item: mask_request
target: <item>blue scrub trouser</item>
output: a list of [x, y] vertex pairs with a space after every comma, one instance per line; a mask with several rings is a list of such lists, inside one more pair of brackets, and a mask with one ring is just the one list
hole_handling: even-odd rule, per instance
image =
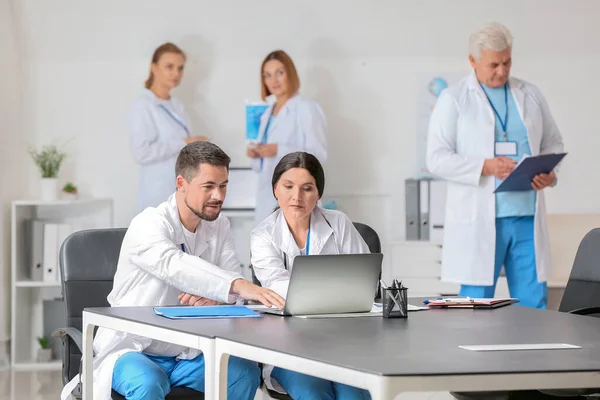
[[275, 367], [270, 376], [275, 379], [286, 391], [294, 400], [371, 400], [370, 394], [366, 390], [342, 384], [284, 369]]
[[[205, 392], [205, 367], [203, 353], [191, 360], [177, 360], [173, 357], [164, 357], [152, 356], [141, 353], [131, 352], [125, 354], [118, 358], [113, 371], [112, 388], [129, 400], [163, 400], [173, 387], [180, 386], [188, 387], [200, 392]], [[260, 370], [257, 363], [231, 356], [228, 365], [228, 399], [253, 400], [260, 382]]]
[[511, 297], [517, 298], [521, 301], [516, 305], [545, 309], [547, 305], [547, 286], [545, 282], [539, 283], [537, 279], [534, 238], [534, 217], [508, 217], [496, 219], [496, 240], [494, 282], [493, 286], [482, 286], [462, 285], [459, 295], [477, 298], [494, 298], [496, 283], [502, 267], [504, 264], [506, 276]]

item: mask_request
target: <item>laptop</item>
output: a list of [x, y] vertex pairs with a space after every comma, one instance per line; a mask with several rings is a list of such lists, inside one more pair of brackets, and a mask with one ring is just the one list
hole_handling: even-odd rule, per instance
[[365, 254], [319, 255], [299, 256], [295, 257], [286, 300], [284, 310], [272, 309], [260, 310], [262, 312], [284, 316], [294, 316], [357, 313], [367, 313], [372, 310], [374, 297], [381, 272], [383, 253], [367, 253]]

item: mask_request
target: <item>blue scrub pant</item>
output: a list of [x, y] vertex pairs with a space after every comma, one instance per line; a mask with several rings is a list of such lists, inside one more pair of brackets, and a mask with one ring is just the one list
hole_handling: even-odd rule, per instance
[[275, 379], [286, 391], [294, 400], [371, 400], [370, 394], [365, 390], [342, 384], [284, 369], [275, 367], [270, 376]]
[[[118, 358], [113, 371], [112, 388], [129, 400], [163, 400], [173, 387], [180, 386], [188, 387], [200, 392], [205, 392], [205, 369], [203, 353], [191, 360], [177, 360], [173, 357], [160, 357], [147, 355], [142, 353], [131, 352], [125, 354]], [[260, 370], [257, 363], [231, 356], [228, 365], [228, 395], [230, 399], [253, 400], [260, 382]]]
[[477, 298], [494, 298], [496, 283], [503, 264], [511, 297], [521, 300], [517, 305], [545, 309], [547, 305], [547, 286], [545, 282], [541, 283], [537, 281], [534, 239], [534, 216], [527, 217], [505, 217], [496, 219], [496, 240], [494, 282], [493, 286], [482, 286], [462, 285], [459, 295]]

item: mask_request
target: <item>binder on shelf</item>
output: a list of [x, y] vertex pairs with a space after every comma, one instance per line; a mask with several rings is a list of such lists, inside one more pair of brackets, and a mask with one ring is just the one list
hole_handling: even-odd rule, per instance
[[55, 273], [55, 280], [61, 283], [61, 276], [59, 259], [60, 249], [62, 245], [66, 238], [74, 232], [74, 226], [70, 224], [65, 223], [57, 224], [57, 241], [56, 243], [57, 255]]
[[44, 222], [40, 220], [27, 220], [28, 230], [28, 243], [31, 250], [29, 253], [30, 274], [29, 278], [33, 281], [43, 281], [44, 274], [43, 273], [43, 256], [44, 234]]
[[429, 196], [430, 194], [429, 213], [430, 241], [435, 243], [442, 244], [443, 240], [443, 232], [445, 216], [446, 202], [446, 187], [447, 185], [445, 181], [437, 180], [430, 180]]
[[407, 179], [405, 182], [405, 202], [406, 224], [406, 240], [420, 240], [420, 185], [419, 180], [413, 179]]
[[446, 199], [446, 181], [427, 179], [407, 179], [405, 182], [405, 201], [406, 223], [406, 240], [430, 241], [441, 244], [443, 237], [443, 228], [445, 215]]
[[57, 246], [58, 240], [58, 224], [52, 223], [45, 223], [44, 226], [43, 255], [43, 281], [48, 282], [57, 282], [58, 256], [58, 250]]
[[420, 217], [420, 222], [419, 239], [427, 242], [430, 238], [430, 224], [429, 226], [430, 218], [430, 180], [426, 179], [423, 179], [418, 182], [420, 183], [419, 187], [420, 191], [419, 195]]

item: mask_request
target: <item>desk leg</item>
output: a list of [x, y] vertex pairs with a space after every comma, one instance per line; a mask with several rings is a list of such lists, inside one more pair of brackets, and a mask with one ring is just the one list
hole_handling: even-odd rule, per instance
[[369, 391], [371, 395], [372, 400], [393, 400], [399, 393], [395, 392], [390, 386], [388, 381], [384, 378], [380, 378], [376, 379], [374, 383], [370, 385]]
[[93, 396], [93, 338], [95, 326], [86, 322], [86, 314], [84, 311], [83, 316], [83, 383], [82, 394], [83, 400], [92, 400]]
[[215, 384], [216, 380], [215, 375], [216, 364], [215, 351], [214, 339], [210, 339], [206, 340], [200, 339], [199, 349], [201, 349], [204, 356], [205, 366], [205, 399], [217, 399], [215, 392]]
[[215, 358], [214, 385], [215, 395], [214, 399], [219, 400], [227, 400], [228, 384], [228, 368], [229, 354], [224, 353], [221, 348], [219, 344], [219, 340], [216, 340], [215, 351]]

